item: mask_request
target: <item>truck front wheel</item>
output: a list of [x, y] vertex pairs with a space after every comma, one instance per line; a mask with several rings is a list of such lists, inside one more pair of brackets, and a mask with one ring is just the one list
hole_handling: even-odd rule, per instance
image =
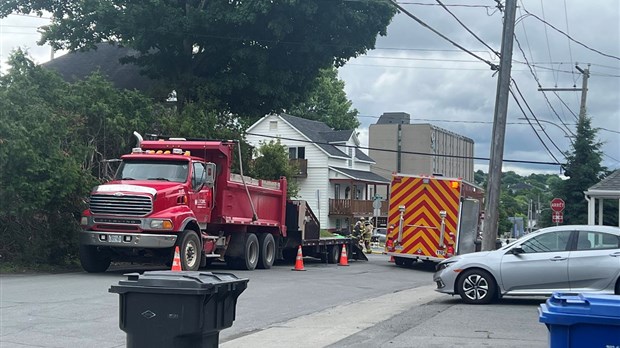
[[179, 245], [181, 262], [181, 266], [183, 270], [192, 271], [196, 271], [200, 268], [201, 252], [201, 246], [199, 238], [195, 231], [191, 230], [185, 230], [182, 235], [180, 244]]
[[94, 246], [80, 245], [79, 250], [79, 255], [81, 264], [84, 270], [90, 273], [98, 273], [105, 272], [109, 268], [111, 261], [110, 257], [105, 255]]
[[271, 268], [274, 262], [275, 258], [275, 241], [273, 237], [270, 233], [261, 233], [258, 238], [260, 250], [259, 257], [257, 265], [259, 269], [267, 269]]

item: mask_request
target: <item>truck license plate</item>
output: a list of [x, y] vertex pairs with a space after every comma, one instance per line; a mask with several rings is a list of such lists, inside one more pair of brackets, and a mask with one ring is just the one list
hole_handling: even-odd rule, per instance
[[112, 243], [121, 243], [122, 240], [120, 235], [109, 235], [109, 242]]

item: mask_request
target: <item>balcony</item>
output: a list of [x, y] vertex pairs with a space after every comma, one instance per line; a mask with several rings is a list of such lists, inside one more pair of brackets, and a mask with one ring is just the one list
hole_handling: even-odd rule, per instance
[[289, 161], [290, 165], [295, 167], [296, 169], [296, 173], [293, 177], [307, 178], [307, 159], [290, 159]]
[[[350, 216], [364, 216], [368, 217], [373, 216], [373, 200], [362, 200], [340, 199], [329, 199], [329, 215]], [[387, 216], [389, 207], [387, 201], [381, 201], [380, 216]]]

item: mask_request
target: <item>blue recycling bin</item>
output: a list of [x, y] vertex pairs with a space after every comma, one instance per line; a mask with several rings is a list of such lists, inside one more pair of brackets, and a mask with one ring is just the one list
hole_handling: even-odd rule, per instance
[[616, 348], [620, 347], [620, 295], [605, 295], [585, 293], [573, 294], [554, 293], [545, 303], [540, 305], [539, 312], [539, 322], [546, 324], [549, 331], [549, 343], [551, 348], [584, 347]]

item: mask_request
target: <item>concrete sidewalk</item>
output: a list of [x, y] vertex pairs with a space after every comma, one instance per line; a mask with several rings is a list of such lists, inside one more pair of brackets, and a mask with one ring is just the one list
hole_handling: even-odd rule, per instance
[[267, 347], [364, 347], [548, 347], [546, 327], [538, 322], [536, 306], [537, 300], [533, 302], [525, 302], [526, 306], [512, 303], [487, 305], [465, 305], [457, 298], [452, 298], [434, 291], [434, 286], [429, 285], [397, 292], [357, 302], [341, 305], [322, 311], [277, 324], [221, 342], [220, 346], [224, 348]]

